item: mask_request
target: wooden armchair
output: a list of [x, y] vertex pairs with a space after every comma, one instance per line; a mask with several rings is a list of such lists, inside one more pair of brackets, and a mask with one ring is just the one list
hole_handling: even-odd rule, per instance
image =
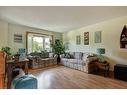
[[0, 89], [3, 89], [4, 88], [4, 84], [5, 74], [5, 65], [6, 61], [5, 63], [6, 59], [6, 53], [1, 51], [0, 51]]

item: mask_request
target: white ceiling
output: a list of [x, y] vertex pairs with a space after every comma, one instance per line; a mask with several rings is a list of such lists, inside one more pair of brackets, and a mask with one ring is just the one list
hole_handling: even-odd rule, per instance
[[45, 29], [51, 31], [60, 32], [64, 32], [68, 31], [82, 27], [92, 24], [93, 24], [107, 20], [118, 17], [127, 15], [127, 7], [121, 6], [123, 7], [94, 7], [90, 6], [70, 7], [69, 6], [61, 7], [59, 6], [55, 7], [51, 6], [53, 7], [46, 6], [28, 7], [21, 6], [23, 7], [2, 7], [1, 5], [0, 10], [0, 18], [8, 21], [12, 23], [14, 23], [28, 26], [33, 27], [39, 28], [41, 29]]

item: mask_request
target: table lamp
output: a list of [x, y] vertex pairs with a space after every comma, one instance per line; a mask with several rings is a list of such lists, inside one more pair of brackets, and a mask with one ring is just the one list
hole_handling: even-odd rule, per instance
[[19, 52], [18, 52], [20, 55], [20, 60], [24, 60], [25, 59], [26, 51], [25, 53], [25, 48], [19, 48]]
[[97, 54], [100, 54], [98, 56], [99, 62], [104, 62], [105, 61], [104, 56], [101, 55], [104, 54], [105, 54], [105, 48], [97, 48]]

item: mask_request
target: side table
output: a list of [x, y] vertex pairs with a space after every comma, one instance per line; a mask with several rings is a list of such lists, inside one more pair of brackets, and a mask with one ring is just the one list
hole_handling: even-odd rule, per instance
[[28, 66], [29, 60], [27, 59], [25, 59], [20, 61], [8, 60], [6, 63], [7, 72], [6, 70], [7, 74], [7, 78], [8, 80], [7, 85], [7, 89], [10, 89], [11, 88], [12, 76], [12, 72], [15, 67], [18, 66], [20, 67], [25, 66], [25, 70], [24, 68], [25, 74], [28, 74]]
[[96, 70], [97, 68], [97, 73], [99, 73], [99, 70], [103, 70], [104, 72], [104, 76], [108, 76], [109, 74], [109, 63], [107, 62], [103, 62], [105, 63], [100, 62], [96, 61], [98, 62], [95, 62]]

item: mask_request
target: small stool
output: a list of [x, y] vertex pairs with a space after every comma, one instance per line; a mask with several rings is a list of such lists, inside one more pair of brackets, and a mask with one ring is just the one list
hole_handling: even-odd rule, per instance
[[15, 89], [37, 89], [37, 79], [32, 75], [24, 75], [20, 77], [16, 77], [12, 82], [12, 88]]

